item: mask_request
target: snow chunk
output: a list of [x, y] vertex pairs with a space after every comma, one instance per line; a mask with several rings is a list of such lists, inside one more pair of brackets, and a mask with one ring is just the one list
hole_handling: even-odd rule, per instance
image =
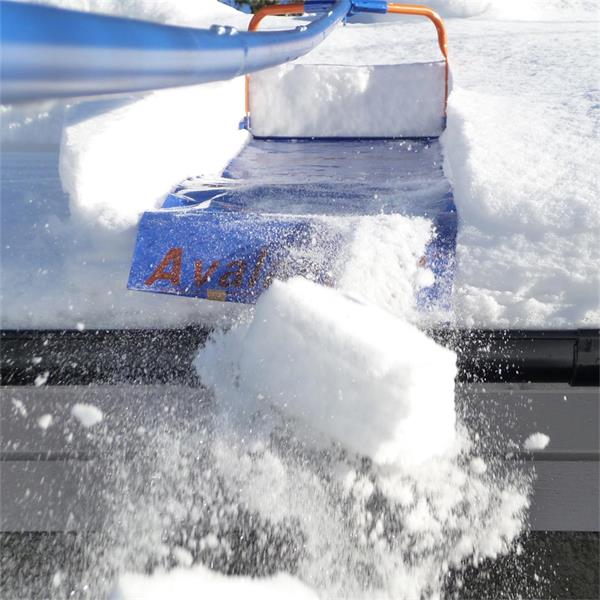
[[487, 466], [485, 462], [482, 458], [478, 457], [473, 457], [470, 462], [470, 468], [473, 473], [480, 475], [486, 472]]
[[530, 435], [525, 441], [523, 445], [524, 449], [528, 451], [542, 450], [546, 448], [550, 441], [550, 437], [548, 435], [538, 432], [537, 432]]
[[[359, 66], [287, 64], [254, 74], [251, 78], [251, 117], [252, 131], [256, 136], [273, 137], [412, 137], [440, 136], [444, 126], [445, 62], [408, 64]], [[306, 93], [310, 89], [310, 102]]]
[[82, 403], [76, 403], [71, 409], [71, 414], [80, 422], [83, 427], [88, 428], [102, 421], [103, 417], [103, 413], [96, 406]]
[[41, 386], [45, 385], [49, 377], [49, 371], [46, 371], [36, 376], [34, 380], [34, 385], [37, 387], [41, 387]]
[[47, 430], [53, 423], [53, 416], [50, 414], [45, 414], [41, 416], [40, 416], [37, 421], [39, 427], [43, 430]]
[[[214, 386], [218, 391], [244, 397], [238, 403], [247, 409], [249, 402], [260, 394], [277, 408], [357, 453], [384, 464], [414, 464], [447, 451], [455, 440], [454, 383], [456, 358], [454, 353], [438, 345], [415, 327], [378, 308], [354, 300], [337, 291], [296, 278], [285, 283], [275, 282], [259, 299], [252, 322], [216, 339], [199, 352], [195, 365], [205, 384]], [[237, 389], [230, 388], [232, 361], [234, 370], [238, 372]], [[431, 377], [431, 366], [435, 365], [436, 377]]]
[[27, 410], [23, 402], [20, 400], [16, 398], [11, 398], [11, 402], [13, 406], [15, 411], [22, 417], [27, 417]]
[[192, 569], [176, 569], [168, 573], [156, 574], [152, 576], [129, 574], [122, 576], [110, 597], [111, 600], [164, 600], [168, 598], [176, 598], [180, 600], [195, 600], [201, 598], [218, 598], [222, 600], [237, 600], [241, 598], [245, 600], [279, 600], [284, 597], [288, 600], [317, 600], [318, 594], [293, 577], [283, 573], [267, 578], [256, 578], [236, 576], [226, 576], [198, 565]]

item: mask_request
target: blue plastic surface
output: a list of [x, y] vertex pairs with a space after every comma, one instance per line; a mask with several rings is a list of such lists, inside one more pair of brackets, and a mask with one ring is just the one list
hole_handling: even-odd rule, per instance
[[162, 209], [145, 213], [141, 221], [129, 282], [130, 289], [239, 302], [254, 302], [274, 278], [303, 274], [327, 284], [335, 284], [335, 270], [349, 241], [347, 228], [342, 231], [336, 226], [339, 218], [395, 213], [427, 217], [433, 221], [437, 234], [430, 242], [423, 260], [434, 271], [435, 283], [419, 292], [418, 303], [422, 309], [449, 309], [451, 300], [457, 221], [451, 189], [443, 174], [441, 153], [438, 140], [253, 140], [225, 171], [223, 181], [213, 182], [188, 180], [170, 194]]
[[171, 26], [117, 17], [73, 11], [33, 4], [0, 1], [0, 70], [2, 81], [0, 96], [2, 104], [62, 97], [119, 93], [188, 85], [230, 78], [290, 61], [308, 52], [322, 41], [347, 15], [351, 7], [351, 0], [336, 0], [322, 16], [308, 25], [285, 31], [241, 32], [229, 27], [216, 27], [206, 30]]

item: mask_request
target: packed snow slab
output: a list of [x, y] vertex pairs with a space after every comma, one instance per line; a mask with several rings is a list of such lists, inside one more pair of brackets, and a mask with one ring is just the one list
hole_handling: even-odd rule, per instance
[[441, 170], [442, 159], [437, 141], [319, 141], [311, 140], [295, 142], [254, 140], [230, 163], [221, 180], [193, 179], [186, 181], [167, 198], [162, 209], [145, 213], [141, 221], [129, 282], [131, 289], [238, 302], [254, 302], [275, 277], [282, 279], [301, 274], [360, 295], [407, 317], [406, 305], [415, 305], [429, 314], [450, 310], [456, 219], [451, 190]]
[[410, 64], [358, 66], [287, 64], [254, 74], [250, 78], [251, 132], [258, 137], [386, 137], [393, 138], [416, 137], [437, 137], [442, 133], [444, 126], [445, 100], [445, 62], [440, 62]]
[[121, 576], [109, 599], [114, 600], [166, 600], [170, 598], [181, 600], [219, 599], [224, 600], [278, 600], [284, 597], [290, 600], [317, 600], [317, 593], [291, 576], [283, 573], [267, 578], [256, 578], [224, 575], [199, 566], [189, 569], [178, 568], [168, 573], [157, 573], [151, 576], [136, 574], [128, 574]]
[[[360, 455], [369, 457], [379, 464], [414, 464], [449, 451], [455, 439], [454, 383], [456, 371], [456, 355], [437, 344], [414, 326], [376, 307], [362, 303], [335, 290], [318, 285], [301, 278], [295, 278], [284, 283], [276, 281], [257, 303], [253, 320], [247, 327], [240, 327], [236, 335], [217, 338], [200, 352], [195, 364], [204, 383], [215, 386], [221, 399], [229, 392], [243, 405], [261, 397], [286, 414]], [[228, 390], [233, 365], [238, 389]]]

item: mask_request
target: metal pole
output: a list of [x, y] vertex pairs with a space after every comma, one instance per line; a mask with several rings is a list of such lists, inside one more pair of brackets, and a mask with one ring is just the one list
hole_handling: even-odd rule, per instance
[[227, 79], [290, 61], [308, 52], [317, 45], [346, 17], [352, 6], [351, 0], [336, 0], [322, 16], [308, 25], [285, 31], [259, 32], [240, 32], [233, 28], [216, 26], [206, 30], [172, 26], [110, 16], [66, 10], [40, 5], [0, 1], [0, 102], [16, 103], [46, 99], [132, 92], [189, 85]]

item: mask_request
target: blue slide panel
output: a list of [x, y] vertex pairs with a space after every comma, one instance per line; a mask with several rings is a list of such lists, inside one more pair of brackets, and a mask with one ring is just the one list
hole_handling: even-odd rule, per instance
[[441, 153], [438, 140], [253, 140], [230, 164], [219, 182], [187, 180], [167, 197], [162, 209], [146, 212], [141, 221], [128, 285], [130, 289], [253, 304], [273, 279], [301, 275], [332, 286], [343, 265], [344, 250], [351, 244], [357, 221], [347, 220], [367, 216], [400, 214], [409, 217], [423, 217], [432, 221], [435, 231], [420, 262], [434, 273], [434, 283], [418, 292], [417, 303], [421, 310], [448, 310], [451, 304], [457, 219], [451, 188], [443, 173]]
[[[130, 289], [233, 302], [254, 303], [275, 277], [280, 278], [305, 273], [310, 266], [294, 251], [309, 247], [315, 236], [323, 233], [309, 218], [263, 215], [214, 207], [209, 209], [189, 209], [148, 212], [142, 218], [139, 226], [137, 243], [128, 286]], [[315, 278], [324, 283], [328, 265], [322, 265], [323, 269]], [[332, 236], [327, 241], [331, 246], [338, 241]]]
[[227, 79], [287, 62], [307, 53], [322, 41], [348, 14], [352, 6], [351, 0], [340, 0], [316, 3], [314, 10], [328, 8], [321, 16], [308, 25], [286, 31], [240, 32], [230, 27], [214, 26], [207, 30], [165, 25], [130, 19], [2, 0], [0, 4], [0, 70], [2, 81], [0, 100], [4, 104], [55, 98], [131, 92], [188, 85]]

